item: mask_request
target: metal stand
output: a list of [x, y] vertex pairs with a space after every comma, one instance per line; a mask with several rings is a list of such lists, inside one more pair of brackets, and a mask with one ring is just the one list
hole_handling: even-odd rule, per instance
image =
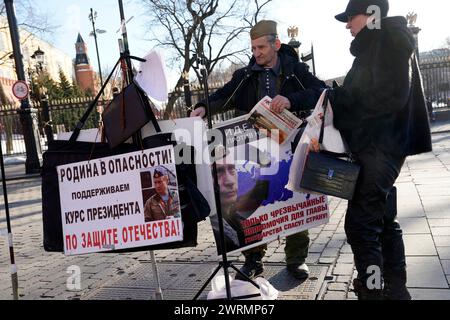
[[[238, 297], [232, 297], [228, 269], [231, 267], [253, 285], [259, 289], [258, 285], [239, 270], [228, 261], [225, 240], [224, 228], [222, 211], [220, 197], [220, 187], [218, 183], [217, 172], [217, 166], [216, 161], [213, 161], [212, 167], [213, 173], [214, 191], [218, 220], [220, 237], [219, 238], [220, 246], [222, 253], [222, 261], [213, 273], [194, 298], [196, 301], [222, 267], [224, 271], [227, 300], [237, 299], [244, 299], [254, 297], [258, 297], [259, 295], [244, 296]], [[208, 129], [213, 130], [212, 121], [212, 117], [210, 108], [208, 78], [206, 67], [206, 58], [200, 57], [197, 62], [201, 72], [204, 89], [205, 98], [208, 123]], [[215, 157], [214, 150], [213, 152], [213, 157]]]
[[9, 206], [7, 191], [5, 171], [1, 139], [0, 140], [0, 161], [2, 178], [3, 192], [4, 202], [6, 215], [7, 229], [7, 236], [8, 240], [10, 257], [11, 269], [11, 275], [13, 296], [14, 300], [19, 300], [18, 287], [18, 280], [17, 267], [15, 263], [15, 259], [13, 245], [13, 239], [10, 219]]
[[[126, 21], [124, 11], [123, 2], [122, 0], [118, 0], [120, 13], [122, 33], [123, 42], [120, 42], [122, 61], [121, 66], [125, 83], [130, 84], [134, 77], [130, 58], [139, 60], [145, 62], [145, 60], [130, 56], [130, 52], [128, 43], [128, 39], [126, 27]], [[163, 300], [163, 295], [162, 290], [160, 285], [160, 281], [156, 259], [153, 251], [150, 251], [151, 258], [152, 262], [153, 270], [157, 285], [155, 296], [156, 300]], [[137, 145], [142, 145], [138, 142], [142, 141], [141, 130], [132, 136], [133, 143]]]
[[[134, 76], [132, 66], [127, 34], [126, 23], [123, 4], [123, 0], [118, 0], [120, 15], [121, 22], [122, 36], [123, 43], [120, 44], [121, 47], [123, 46], [123, 50], [121, 49], [121, 56], [124, 57], [123, 62], [121, 66], [123, 72], [124, 80], [123, 78], [124, 83], [129, 84], [133, 81]], [[142, 140], [141, 130], [135, 133], [132, 137], [133, 143], [138, 146]], [[141, 61], [146, 61], [141, 59]]]
[[151, 258], [154, 276], [155, 276], [156, 284], [155, 300], [163, 300], [163, 296], [162, 289], [160, 284], [160, 280], [159, 276], [157, 262], [154, 253], [154, 251], [150, 251]]

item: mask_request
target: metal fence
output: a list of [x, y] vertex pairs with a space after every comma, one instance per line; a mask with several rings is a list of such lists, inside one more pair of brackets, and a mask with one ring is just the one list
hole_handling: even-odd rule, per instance
[[430, 52], [425, 53], [421, 55], [420, 63], [420, 67], [423, 79], [424, 87], [426, 96], [431, 103], [434, 111], [444, 110], [450, 108], [450, 49], [437, 49]]
[[[41, 147], [44, 152], [47, 148], [46, 126], [50, 126], [54, 135], [73, 131], [79, 120], [93, 100], [93, 98], [79, 98], [72, 99], [48, 101], [44, 100], [37, 106], [37, 115], [38, 129]], [[24, 156], [26, 152], [20, 117], [18, 113], [19, 107], [15, 106], [4, 105], [0, 107], [0, 134], [3, 151], [6, 156]], [[170, 94], [175, 95], [176, 99], [171, 116], [172, 119], [188, 117], [190, 111], [186, 106], [184, 91], [176, 91]], [[92, 112], [83, 129], [87, 129], [98, 128], [101, 120], [101, 114], [104, 107], [110, 102], [107, 100], [100, 100], [96, 109]], [[231, 119], [235, 114], [231, 111], [212, 116], [214, 123]], [[191, 91], [192, 103], [193, 105], [205, 98], [203, 90], [197, 89]], [[164, 105], [162, 111], [156, 113], [157, 119], [162, 119], [167, 108]], [[43, 115], [47, 107], [50, 121], [46, 121]], [[211, 93], [218, 89], [212, 88]]]
[[[50, 126], [54, 134], [73, 131], [77, 123], [93, 100], [92, 98], [80, 98], [76, 99], [72, 99], [53, 101], [49, 102], [44, 100], [37, 106], [37, 121], [39, 138], [42, 150], [46, 150], [47, 146], [46, 126]], [[0, 107], [0, 130], [2, 147], [5, 156], [22, 156], [26, 154], [26, 151], [21, 121], [18, 112], [20, 108], [16, 106], [4, 105]], [[89, 117], [84, 129], [89, 129], [98, 127], [102, 108], [109, 101], [99, 101], [98, 107]], [[48, 107], [49, 117], [50, 121], [44, 121], [43, 113], [44, 107]]]
[[[64, 132], [70, 132], [74, 130], [78, 122], [94, 99], [92, 98], [79, 98], [75, 99], [48, 101], [48, 103], [52, 130], [56, 134]], [[101, 120], [101, 114], [104, 108], [109, 102], [109, 100], [99, 100], [96, 110], [93, 110], [85, 124], [84, 129], [98, 128]], [[45, 102], [44, 100], [39, 109], [41, 115], [46, 102]], [[45, 125], [46, 123], [40, 122], [40, 127]]]
[[0, 125], [1, 145], [4, 155], [21, 155], [25, 154], [25, 146], [23, 138], [21, 121], [16, 107], [8, 105], [3, 105], [5, 106], [1, 106], [0, 113]]
[[[78, 121], [94, 98], [78, 98], [54, 101], [42, 101], [38, 107], [37, 118], [42, 151], [47, 149], [46, 127], [50, 126], [54, 134], [73, 131]], [[424, 82], [426, 96], [432, 101], [434, 111], [450, 109], [450, 49], [440, 49], [427, 56], [421, 57], [420, 66]], [[21, 123], [17, 106], [2, 105], [0, 109], [0, 134], [3, 151], [6, 156], [23, 156], [26, 152]], [[172, 119], [188, 117], [190, 110], [186, 107], [185, 92], [181, 89], [171, 93], [170, 96], [175, 97], [175, 103], [171, 115]], [[90, 129], [99, 127], [103, 108], [110, 101], [99, 101], [97, 108], [90, 116], [83, 129]], [[200, 88], [194, 86], [190, 92], [192, 106], [204, 99], [204, 91]], [[234, 111], [227, 111], [213, 116], [213, 123], [229, 120], [234, 117]], [[210, 94], [214, 93], [218, 88], [222, 87], [224, 83], [213, 83], [210, 89]], [[163, 105], [161, 111], [156, 113], [157, 119], [163, 119], [167, 106]], [[48, 105], [49, 121], [44, 121], [43, 112]]]
[[[183, 90], [178, 90], [171, 93], [170, 95], [176, 98], [172, 113], [171, 114], [171, 118], [175, 119], [180, 118], [184, 118], [189, 116], [189, 108], [187, 107], [185, 93]], [[198, 88], [194, 88], [190, 93], [192, 105], [195, 106], [199, 102], [205, 99], [205, 95], [204, 90]], [[217, 114], [213, 115], [212, 119], [213, 123], [216, 123], [232, 119], [234, 116], [234, 111], [224, 111]], [[223, 86], [223, 83], [215, 83], [210, 89], [210, 95], [216, 91]], [[166, 106], [163, 106], [162, 111], [158, 113], [158, 116], [161, 120], [166, 111]]]

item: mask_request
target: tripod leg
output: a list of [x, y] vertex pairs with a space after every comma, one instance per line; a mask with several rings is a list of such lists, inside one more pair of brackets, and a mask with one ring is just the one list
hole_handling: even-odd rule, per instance
[[259, 285], [257, 284], [246, 275], [243, 273], [233, 265], [231, 263], [229, 266], [242, 276], [249, 282], [254, 286], [259, 289], [260, 289]]
[[121, 60], [122, 59], [119, 59], [105, 82], [95, 98], [88, 107], [83, 115], [79, 121], [70, 138], [71, 143], [72, 142], [76, 141], [79, 135], [81, 130], [85, 124], [90, 114], [97, 104], [104, 91], [118, 66]]
[[7, 227], [7, 233], [9, 248], [11, 267], [11, 275], [13, 296], [14, 300], [19, 300], [18, 286], [19, 286], [18, 282], [18, 278], [17, 269], [14, 252], [13, 237], [11, 223], [8, 197], [6, 180], [5, 167], [4, 163], [2, 146], [0, 140], [0, 161], [2, 184], [3, 190], [3, 194], [5, 210]]
[[223, 266], [223, 265], [220, 261], [219, 265], [208, 279], [203, 286], [196, 295], [193, 299], [194, 301], [198, 299], [201, 294], [216, 275]]
[[154, 251], [150, 251], [151, 258], [152, 262], [154, 276], [157, 284], [155, 296], [156, 300], [163, 300], [163, 295], [160, 283], [160, 280], [157, 265], [156, 259], [154, 253]]
[[[227, 293], [228, 300], [241, 300], [254, 298], [261, 297], [261, 295], [260, 293], [241, 296], [235, 296], [231, 297], [231, 291], [229, 294]], [[230, 263], [229, 262], [226, 268], [232, 268], [238, 272], [241, 273], [239, 270]], [[257, 284], [247, 277], [246, 277], [250, 283], [258, 289], [260, 289], [260, 288]], [[212, 280], [211, 279], [211, 278], [210, 278], [207, 283]], [[223, 300], [221, 299], [216, 299], [219, 300]], [[219, 268], [221, 267], [220, 265]]]

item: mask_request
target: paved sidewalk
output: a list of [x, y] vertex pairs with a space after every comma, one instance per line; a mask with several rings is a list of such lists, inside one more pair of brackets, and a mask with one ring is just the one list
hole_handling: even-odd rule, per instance
[[[41, 195], [40, 177], [21, 179], [19, 166], [8, 166], [7, 177], [11, 177], [12, 168], [15, 168], [14, 180], [8, 181], [8, 193], [11, 211], [16, 258], [19, 271], [20, 299], [82, 299], [105, 287], [108, 283], [132, 279], [136, 270], [148, 265], [150, 257], [148, 252], [124, 254], [96, 254], [66, 258], [63, 254], [44, 252], [42, 245]], [[408, 268], [408, 286], [415, 299], [443, 299], [450, 300], [450, 125], [443, 123], [433, 128], [439, 128], [438, 132], [449, 131], [433, 135], [434, 153], [408, 158], [397, 184], [399, 195], [398, 211], [401, 223], [404, 229]], [[344, 225], [346, 202], [331, 197], [330, 204], [332, 215], [329, 224], [310, 230], [311, 240], [310, 253], [307, 262], [312, 265], [325, 266], [329, 268], [328, 280], [319, 284], [322, 289], [318, 298], [330, 300], [356, 299], [351, 289], [351, 280], [355, 276], [352, 253], [345, 236]], [[213, 266], [217, 260], [215, 246], [209, 222], [204, 222], [199, 225], [198, 247], [156, 252], [157, 260], [162, 264], [186, 263], [184, 264], [209, 263]], [[9, 255], [5, 236], [0, 236], [0, 299], [11, 299], [11, 283], [9, 269]], [[284, 241], [270, 243], [265, 259], [266, 263], [281, 268], [284, 263]], [[65, 285], [69, 277], [68, 268], [75, 265], [81, 268], [81, 291], [69, 291]], [[3, 200], [0, 200], [0, 231], [6, 229]], [[233, 255], [232, 259], [242, 262], [242, 255]], [[292, 281], [292, 286], [306, 286]], [[281, 271], [279, 278], [289, 276]], [[295, 295], [284, 298], [299, 299]], [[185, 274], [186, 279], [191, 275]]]
[[[433, 134], [434, 153], [427, 154], [409, 158], [405, 164], [396, 185], [398, 189], [398, 215], [404, 234], [407, 261], [408, 281], [407, 285], [414, 299], [435, 300], [435, 299], [450, 300], [450, 168], [450, 133]], [[336, 282], [329, 285], [324, 299], [355, 299], [349, 279], [350, 274], [353, 279], [356, 274], [351, 272], [353, 264], [351, 250], [347, 243], [340, 248], [340, 254], [331, 258], [338, 258], [332, 274], [338, 277]]]

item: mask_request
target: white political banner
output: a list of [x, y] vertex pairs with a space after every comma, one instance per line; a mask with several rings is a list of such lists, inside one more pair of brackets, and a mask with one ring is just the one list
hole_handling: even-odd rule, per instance
[[173, 146], [170, 145], [127, 154], [66, 165], [57, 167], [60, 192], [64, 242], [64, 250], [66, 255], [74, 255], [125, 249], [179, 241], [183, 240], [183, 229]]
[[[293, 134], [282, 144], [274, 140], [274, 136], [281, 138], [278, 134], [273, 135], [266, 134], [267, 130], [256, 128], [245, 116], [221, 123], [215, 127], [218, 144], [223, 146], [218, 148], [216, 164], [224, 229], [224, 235], [227, 252], [232, 253], [246, 250], [325, 224], [329, 221], [330, 215], [327, 195], [312, 195], [290, 191], [285, 187], [288, 181], [290, 168], [293, 161], [293, 155], [291, 143], [295, 138]], [[216, 240], [218, 253], [222, 253], [219, 240], [220, 235], [217, 215], [211, 215], [210, 219]]]

